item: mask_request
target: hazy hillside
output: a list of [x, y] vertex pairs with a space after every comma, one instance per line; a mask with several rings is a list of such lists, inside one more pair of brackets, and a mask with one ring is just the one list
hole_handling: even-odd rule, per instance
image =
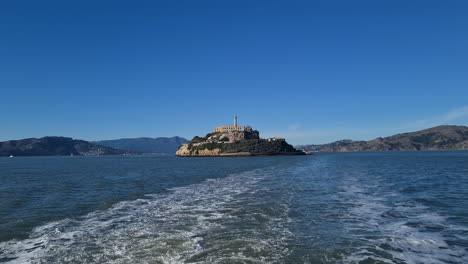
[[383, 138], [378, 138], [368, 141], [361, 141], [343, 140], [321, 145], [307, 145], [297, 146], [296, 148], [306, 151], [333, 152], [360, 151], [396, 151], [419, 150], [455, 150], [468, 149], [468, 127], [464, 126], [449, 126], [445, 125], [414, 132], [399, 134]]
[[105, 140], [92, 142], [99, 145], [106, 146], [118, 149], [136, 151], [144, 153], [169, 153], [174, 154], [180, 146], [188, 141], [187, 139], [175, 136], [177, 137], [168, 137], [150, 138], [146, 137], [138, 138], [128, 138], [112, 140]]
[[111, 148], [112, 147], [99, 146], [83, 140], [75, 140], [71, 138], [63, 137], [44, 137], [42, 138], [31, 138], [19, 140], [13, 140], [2, 142], [0, 142], [0, 156], [43, 156], [66, 155], [109, 155], [124, 154], [128, 152]]

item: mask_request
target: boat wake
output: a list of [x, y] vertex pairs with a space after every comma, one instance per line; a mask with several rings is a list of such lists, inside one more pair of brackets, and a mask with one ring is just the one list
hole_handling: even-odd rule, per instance
[[291, 235], [283, 224], [287, 222], [288, 212], [287, 203], [262, 200], [261, 193], [267, 190], [256, 185], [270, 175], [278, 171], [274, 168], [255, 170], [218, 179], [211, 179], [199, 184], [175, 188], [167, 195], [151, 195], [144, 199], [121, 202], [106, 210], [94, 212], [81, 217], [52, 222], [34, 229], [28, 239], [7, 241], [0, 243], [0, 262], [17, 263], [190, 263], [220, 263], [231, 262], [254, 263], [258, 262], [269, 263], [281, 262], [282, 258], [289, 253], [283, 242]]
[[352, 253], [344, 257], [344, 263], [407, 263], [411, 264], [424, 263], [468, 263], [468, 250], [454, 241], [468, 241], [468, 229], [449, 223], [446, 217], [432, 211], [427, 207], [419, 203], [414, 199], [399, 199], [397, 193], [391, 191], [380, 183], [378, 179], [368, 179], [368, 184], [362, 184], [356, 178], [351, 178], [346, 184], [343, 191], [338, 194], [339, 199], [352, 205], [347, 215], [343, 221], [347, 231], [347, 235], [353, 244]]

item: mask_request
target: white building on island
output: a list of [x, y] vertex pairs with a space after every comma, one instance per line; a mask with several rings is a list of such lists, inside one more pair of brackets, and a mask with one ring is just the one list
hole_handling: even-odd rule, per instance
[[[228, 125], [216, 127], [214, 128], [214, 132], [239, 132], [244, 131], [244, 127], [237, 124], [237, 117], [235, 114], [234, 119], [234, 125]], [[245, 129], [249, 128], [250, 127], [246, 127]]]

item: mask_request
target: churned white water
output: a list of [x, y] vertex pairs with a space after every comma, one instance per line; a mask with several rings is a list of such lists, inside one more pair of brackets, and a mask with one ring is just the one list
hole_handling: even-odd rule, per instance
[[[66, 263], [130, 263], [136, 261], [143, 263], [158, 263], [207, 262], [222, 263], [229, 261], [278, 262], [287, 252], [283, 240], [290, 234], [283, 224], [287, 222], [287, 204], [272, 205], [274, 211], [244, 207], [243, 203], [257, 203], [247, 199], [262, 189], [256, 185], [276, 170], [264, 169], [229, 176], [222, 179], [211, 179], [199, 184], [174, 188], [166, 195], [149, 195], [144, 199], [121, 202], [106, 210], [98, 211], [73, 219], [66, 219], [37, 227], [32, 232], [30, 238], [22, 240], [14, 240], [0, 243], [0, 250], [4, 259], [10, 259], [8, 263], [39, 263], [43, 262]], [[248, 193], [242, 198], [238, 195]]]

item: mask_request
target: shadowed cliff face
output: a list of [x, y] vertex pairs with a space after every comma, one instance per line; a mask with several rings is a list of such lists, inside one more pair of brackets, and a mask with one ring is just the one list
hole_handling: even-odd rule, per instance
[[284, 140], [272, 140], [260, 139], [258, 131], [247, 132], [216, 133], [211, 133], [204, 137], [196, 137], [186, 144], [183, 144], [176, 153], [177, 156], [249, 156], [272, 155], [303, 155], [304, 153], [295, 149]]
[[43, 138], [31, 138], [19, 140], [15, 140], [0, 142], [0, 156], [43, 156], [66, 155], [112, 155], [129, 153], [128, 152], [103, 146], [98, 146], [82, 140], [75, 140], [71, 138], [61, 137], [45, 137]]
[[309, 145], [297, 146], [297, 148], [306, 151], [335, 152], [358, 151], [404, 151], [427, 150], [459, 150], [468, 149], [468, 127], [462, 126], [438, 126], [435, 127], [415, 132], [399, 134], [383, 138], [378, 138], [368, 141], [361, 141], [343, 140], [321, 145]]

